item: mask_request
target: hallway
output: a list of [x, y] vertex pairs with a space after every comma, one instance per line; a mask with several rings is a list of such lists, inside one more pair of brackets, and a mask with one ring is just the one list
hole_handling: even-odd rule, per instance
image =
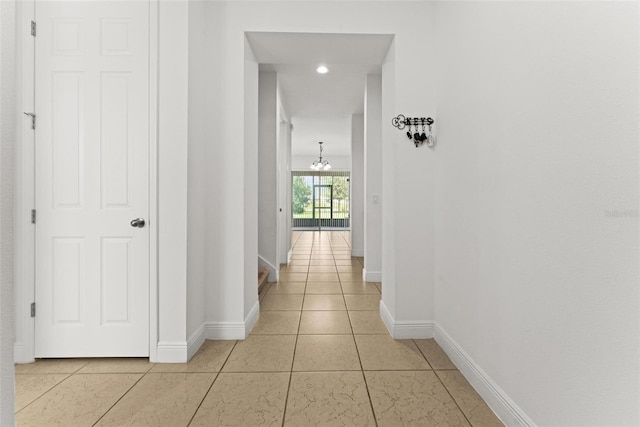
[[[640, 165], [640, 1], [553, 2], [447, 1], [373, 1], [165, 1], [61, 2], [3, 0], [0, 9], [0, 425], [187, 425], [191, 424], [300, 425], [308, 424], [437, 425], [497, 423], [487, 405], [506, 426], [640, 426]], [[320, 157], [319, 141], [333, 170], [350, 172], [349, 213], [351, 236], [330, 232], [291, 235], [293, 171], [306, 171]], [[279, 283], [256, 292], [257, 269], [266, 266], [274, 276], [294, 243], [296, 250]], [[418, 143], [429, 129], [406, 118], [432, 118], [433, 146]], [[349, 247], [366, 262], [367, 284], [360, 280], [361, 259], [350, 258]], [[121, 329], [135, 324], [129, 341]], [[95, 359], [125, 355], [147, 359]]]
[[294, 247], [290, 264], [282, 268], [279, 283], [268, 284], [261, 294], [261, 316], [246, 341], [207, 341], [188, 364], [153, 364], [144, 359], [93, 359], [41, 360], [33, 364], [16, 365], [17, 401], [17, 424], [21, 426], [65, 425], [69, 426], [180, 425], [277, 426], [337, 425], [352, 426], [465, 426], [497, 426], [502, 425], [433, 340], [392, 340], [377, 312], [381, 293], [380, 283], [362, 283], [362, 259], [350, 257], [349, 232], [293, 232]]

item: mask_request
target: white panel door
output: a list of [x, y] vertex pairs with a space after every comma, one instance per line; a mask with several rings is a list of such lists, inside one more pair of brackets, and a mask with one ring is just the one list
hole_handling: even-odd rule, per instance
[[131, 221], [136, 218], [148, 219], [149, 208], [149, 3], [144, 1], [64, 2], [38, 1], [36, 7], [37, 34], [36, 39], [36, 288], [35, 357], [104, 357], [149, 356], [149, 227], [132, 227]]

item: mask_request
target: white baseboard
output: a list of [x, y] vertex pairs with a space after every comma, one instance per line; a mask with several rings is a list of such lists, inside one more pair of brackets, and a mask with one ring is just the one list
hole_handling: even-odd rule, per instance
[[25, 345], [21, 342], [14, 342], [14, 363], [23, 364], [29, 363], [33, 363], [35, 360], [32, 355], [27, 356]]
[[382, 300], [380, 306], [380, 315], [391, 335], [395, 339], [407, 339], [434, 338], [439, 345], [483, 399], [502, 421], [505, 425], [512, 426], [535, 427], [535, 423], [526, 414], [488, 375], [457, 343], [440, 325], [432, 321], [396, 321]]
[[363, 269], [363, 280], [366, 282], [381, 282], [382, 280], [382, 272], [380, 271], [368, 271], [365, 269]]
[[288, 265], [291, 261], [292, 255], [292, 250], [291, 248], [288, 252], [287, 257], [287, 263]]
[[469, 382], [473, 386], [483, 399], [502, 421], [506, 426], [522, 426], [527, 427], [537, 425], [515, 403], [460, 346], [457, 342], [440, 327], [437, 323], [435, 326], [435, 340]]
[[433, 338], [435, 322], [426, 320], [416, 321], [396, 321], [391, 314], [382, 300], [380, 303], [380, 315], [391, 335], [395, 339], [422, 339]]
[[205, 325], [203, 324], [188, 338], [187, 345], [187, 360], [191, 360], [193, 356], [203, 344], [205, 340]]
[[208, 340], [242, 340], [246, 339], [258, 318], [259, 314], [259, 303], [257, 300], [243, 322], [207, 322], [204, 326], [204, 337]]
[[262, 256], [258, 255], [258, 266], [261, 268], [267, 268], [269, 271], [268, 282], [277, 282], [279, 279], [279, 268], [277, 268], [271, 263], [264, 258]]
[[157, 360], [154, 362], [161, 363], [184, 363], [188, 361], [188, 347], [187, 342], [161, 342], [163, 341], [157, 343]]
[[208, 340], [241, 340], [245, 339], [245, 322], [208, 322], [205, 326], [205, 338]]
[[396, 339], [424, 339], [433, 338], [434, 334], [434, 321], [396, 321], [393, 334], [391, 335]]
[[364, 248], [352, 248], [351, 251], [351, 256], [354, 257], [364, 257]]
[[247, 337], [254, 326], [259, 316], [260, 308], [259, 301], [257, 300], [247, 315], [244, 322], [245, 326], [245, 334], [243, 339]]
[[393, 332], [394, 326], [393, 318], [390, 313], [383, 301], [381, 299], [380, 304], [380, 308], [379, 308], [381, 319], [382, 319], [390, 334], [393, 336]]

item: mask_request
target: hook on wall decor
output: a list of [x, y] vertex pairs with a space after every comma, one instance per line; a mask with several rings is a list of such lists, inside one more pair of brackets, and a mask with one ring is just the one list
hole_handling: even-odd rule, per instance
[[[415, 118], [407, 117], [401, 114], [392, 119], [393, 126], [401, 130], [402, 130], [408, 127], [406, 134], [409, 139], [413, 141], [416, 147], [426, 143], [427, 146], [431, 147], [434, 143], [434, 137], [432, 133], [432, 125], [434, 124], [434, 120], [430, 117]], [[428, 134], [424, 133], [428, 126]], [[411, 128], [415, 128], [412, 134]], [[423, 133], [419, 133], [421, 129]]]

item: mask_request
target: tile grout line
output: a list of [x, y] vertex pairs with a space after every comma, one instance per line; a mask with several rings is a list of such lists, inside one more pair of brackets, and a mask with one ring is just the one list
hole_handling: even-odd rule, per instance
[[236, 340], [231, 350], [220, 367], [207, 391], [204, 395], [187, 424], [187, 427], [191, 425], [195, 416], [201, 407], [204, 401], [222, 372], [222, 370], [226, 364], [230, 357], [233, 351], [237, 347], [238, 340]]
[[[294, 312], [299, 313], [296, 333], [292, 334], [260, 334], [265, 336], [274, 335], [283, 335], [290, 336], [295, 334], [293, 353], [290, 368], [288, 371], [289, 376], [282, 415], [282, 426], [285, 427], [286, 414], [288, 409], [291, 418], [297, 416], [297, 412], [291, 413], [292, 408], [288, 408], [288, 397], [292, 396], [292, 402], [295, 402], [296, 392], [291, 393], [292, 380], [292, 376], [296, 371], [293, 370], [296, 358], [297, 344], [301, 335], [301, 323], [304, 312], [303, 308], [307, 295], [314, 295], [307, 292], [312, 289], [313, 282], [310, 284], [311, 265], [315, 251], [321, 254], [327, 251], [327, 243], [333, 261], [333, 265], [338, 277], [337, 283], [340, 287], [340, 293], [330, 294], [318, 294], [318, 296], [327, 295], [342, 295], [345, 308], [341, 310], [309, 310], [310, 313], [323, 312], [345, 312], [349, 323], [350, 332], [342, 333], [314, 333], [305, 335], [315, 335], [320, 336], [324, 335], [351, 336], [353, 340], [359, 364], [359, 369], [355, 365], [353, 369], [340, 369], [332, 371], [320, 370], [312, 370], [298, 371], [298, 373], [306, 372], [320, 374], [331, 372], [346, 375], [351, 372], [360, 372], [364, 382], [372, 413], [375, 426], [379, 425], [371, 394], [366, 376], [366, 372], [385, 372], [389, 372], [389, 369], [373, 369], [364, 371], [360, 353], [352, 320], [350, 315], [352, 311], [355, 313], [360, 313], [368, 311], [376, 312], [375, 310], [348, 310], [346, 296], [366, 296], [366, 294], [349, 294], [345, 293], [344, 285], [351, 283], [348, 281], [344, 283], [339, 273], [336, 256], [340, 256], [342, 260], [342, 254], [335, 255], [336, 249], [333, 245], [341, 236], [344, 240], [344, 233], [326, 232], [326, 235], [334, 236], [323, 242], [320, 237], [315, 237], [318, 241], [312, 241], [307, 268], [307, 272], [302, 295], [302, 306], [297, 310], [270, 310], [277, 313]], [[145, 377], [158, 374], [159, 375], [164, 374], [152, 372], [153, 366], [143, 372], [99, 372], [81, 373], [81, 371], [92, 364], [94, 360], [88, 360], [81, 366], [74, 370], [70, 368], [71, 373], [62, 373], [58, 375], [66, 375], [65, 377], [23, 407], [17, 414], [23, 411], [44, 396], [51, 395], [51, 391], [55, 389], [64, 383], [70, 381], [69, 378], [75, 377], [121, 374], [136, 374], [141, 373], [142, 375], [125, 391], [121, 395], [108, 409], [98, 412], [93, 416], [97, 417], [102, 412], [104, 412], [92, 425], [101, 423], [103, 419], [109, 419], [105, 416], [126, 398], [127, 395], [142, 382]], [[427, 357], [427, 352], [417, 345], [417, 340], [413, 338], [412, 342], [418, 348], [419, 352], [427, 363], [428, 369], [395, 369], [392, 371], [403, 372], [421, 371], [426, 372], [430, 371], [434, 373], [438, 382], [442, 385], [464, 418], [467, 422], [469, 426], [473, 425], [470, 420], [472, 413], [469, 411], [469, 416], [464, 412], [458, 402], [464, 403], [462, 399], [457, 400], [451, 392], [456, 390], [452, 384], [451, 391], [444, 382], [445, 375], [446, 371], [459, 371], [456, 369], [444, 369], [436, 370]], [[215, 375], [210, 383], [189, 419], [188, 411], [184, 414], [184, 418], [188, 420], [187, 426], [192, 425], [199, 410], [203, 409], [203, 403], [212, 392], [212, 388], [219, 379], [226, 364], [237, 347], [240, 342], [236, 339], [221, 366], [217, 372], [210, 372]], [[376, 336], [388, 336], [388, 333], [363, 333], [357, 335]], [[354, 268], [362, 267], [364, 259], [356, 257], [357, 263], [352, 264]], [[239, 371], [224, 372], [235, 375], [248, 374], [247, 370]], [[251, 371], [251, 373], [275, 373], [270, 371]], [[196, 399], [189, 399], [195, 407], [198, 400], [196, 396]], [[372, 387], [376, 388], [375, 378], [372, 378]], [[345, 280], [348, 280], [350, 272], [346, 272]], [[331, 265], [325, 266], [327, 270], [331, 269]], [[301, 236], [297, 236], [296, 243], [300, 240]], [[329, 273], [325, 271], [318, 271], [318, 273]], [[280, 390], [282, 390], [284, 383], [281, 383]], [[189, 376], [190, 373], [180, 372]], [[267, 289], [266, 295], [272, 289]], [[375, 295], [380, 298], [380, 293]], [[285, 374], [286, 370], [280, 373]], [[130, 401], [131, 397], [125, 400]], [[220, 389], [218, 387], [216, 394]]]
[[[202, 397], [198, 406], [189, 419], [189, 422], [187, 423], [187, 427], [189, 427], [193, 421], [193, 420], [200, 409], [200, 408], [204, 402], [216, 381], [220, 376], [220, 372], [215, 372], [216, 375], [213, 379], [213, 380], [207, 389], [206, 393]], [[231, 352], [228, 353], [230, 354], [227, 357], [228, 360], [231, 353]], [[234, 347], [236, 347], [235, 344], [231, 350], [232, 352]], [[220, 369], [222, 372], [222, 367]], [[224, 361], [227, 363], [227, 360]], [[224, 366], [224, 364], [221, 365]]]
[[[289, 380], [285, 397], [285, 401], [284, 408], [282, 416], [282, 422], [281, 426], [284, 427], [285, 424], [288, 401], [291, 385], [293, 373], [293, 368], [295, 361], [296, 352], [302, 318], [302, 314], [306, 295], [306, 290], [308, 282], [308, 277], [310, 265], [310, 257], [307, 274], [307, 278], [305, 281], [305, 287], [302, 302], [300, 309], [300, 315], [298, 319], [298, 323], [297, 332], [296, 331], [294, 346], [292, 359], [289, 374]], [[313, 239], [312, 244], [313, 246]]]
[[[225, 371], [224, 374], [257, 373], [265, 374], [272, 373], [303, 373], [310, 372], [314, 373], [333, 372], [360, 372], [362, 371], [361, 367], [356, 369], [345, 369], [315, 370], [311, 369], [300, 371], [275, 371], [271, 370], [241, 371]], [[414, 368], [406, 368], [404, 369], [368, 369], [363, 372], [434, 372], [430, 369]], [[306, 335], [302, 333], [302, 336], [318, 336], [314, 334]], [[192, 374], [206, 374], [206, 372], [196, 372]], [[154, 374], [158, 376], [158, 373]]]
[[[148, 372], [147, 370], [146, 372], [142, 373], [142, 374], [139, 379], [132, 384], [110, 407], [91, 425], [93, 426], [97, 425], [124, 397], [145, 377]], [[149, 370], [151, 369], [150, 367]]]
[[[71, 373], [60, 373], [59, 375], [67, 375], [66, 377], [48, 389], [26, 405], [18, 411], [15, 412], [16, 415], [21, 412], [41, 398], [65, 382], [70, 378], [76, 375], [99, 375], [101, 374], [106, 375], [121, 374], [117, 372], [93, 373], [83, 373], [78, 372], [93, 362], [93, 360], [87, 360], [86, 362]], [[98, 423], [128, 392], [149, 372], [151, 368], [145, 372], [141, 374], [143, 375], [126, 391], [123, 394], [106, 412], [102, 414], [99, 418], [94, 424]], [[34, 375], [56, 375], [58, 374], [48, 374], [45, 373], [41, 374], [31, 374]], [[136, 372], [132, 374], [139, 373], [140, 372]], [[121, 373], [126, 374], [128, 373]]]
[[416, 342], [416, 339], [411, 339], [412, 342], [416, 347], [427, 363], [430, 368], [430, 370], [435, 371], [432, 365], [429, 361], [426, 355], [418, 345]]
[[473, 425], [470, 420], [460, 406], [458, 402], [455, 398], [451, 393], [438, 374], [436, 370], [433, 370], [434, 374], [447, 393], [455, 404], [458, 409], [470, 426], [474, 426]]
[[[378, 423], [376, 414], [371, 397], [371, 395], [366, 377], [364, 370], [358, 346], [356, 341], [355, 334], [353, 330], [353, 326], [350, 314], [347, 305], [343, 287], [342, 286], [342, 281], [338, 273], [338, 278], [342, 291], [343, 301], [347, 312], [347, 316], [351, 330], [351, 334], [358, 359], [360, 367], [360, 371], [365, 385], [365, 389], [367, 393], [367, 397], [370, 405], [375, 426], [377, 427]], [[335, 263], [335, 256], [334, 261]]]
[[437, 373], [437, 370], [433, 366], [429, 360], [427, 356], [416, 342], [416, 339], [412, 339], [412, 341], [416, 346], [427, 362], [438, 381], [441, 384], [464, 417], [469, 424], [472, 425], [471, 422], [460, 406], [457, 401], [451, 393], [440, 377]]
[[[68, 379], [72, 376], [73, 376], [75, 372], [73, 373], [61, 373], [60, 375], [66, 374], [67, 376], [57, 383], [42, 393], [22, 408], [18, 411], [15, 412], [15, 416], [21, 412], [48, 393], [52, 390], [57, 387]], [[54, 374], [28, 374], [31, 375], [56, 375]], [[16, 376], [19, 375], [26, 375], [24, 374], [16, 374]]]

